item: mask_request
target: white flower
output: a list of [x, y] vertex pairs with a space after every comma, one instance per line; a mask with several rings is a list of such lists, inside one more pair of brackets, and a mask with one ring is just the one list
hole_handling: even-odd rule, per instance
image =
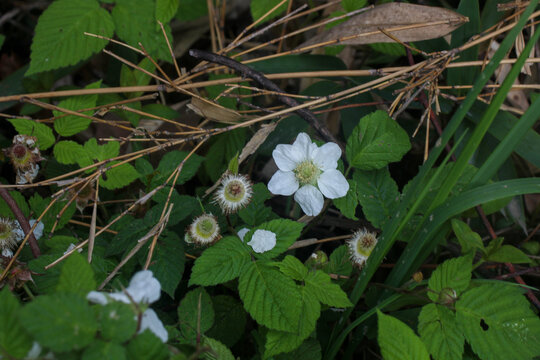
[[250, 201], [252, 194], [252, 187], [250, 182], [245, 175], [228, 174], [223, 178], [221, 187], [215, 192], [214, 200], [221, 208], [225, 214], [235, 213], [240, 209], [246, 206]]
[[268, 189], [274, 194], [287, 196], [294, 194], [295, 201], [299, 203], [304, 213], [310, 216], [317, 216], [322, 209], [324, 201], [323, 195], [331, 199], [339, 198], [345, 196], [349, 189], [349, 184], [341, 172], [337, 170], [337, 162], [341, 155], [341, 150], [336, 143], [327, 143], [319, 147], [311, 141], [308, 135], [304, 133], [300, 133], [293, 145], [281, 144], [277, 145], [272, 154], [279, 169], [272, 177], [268, 184]]
[[375, 233], [367, 231], [365, 228], [357, 231], [353, 234], [352, 238], [347, 241], [352, 262], [358, 266], [362, 267], [372, 252], [376, 245], [378, 241]]
[[147, 309], [142, 316], [139, 333], [141, 333], [147, 329], [153, 333], [165, 343], [168, 339], [168, 333], [163, 324], [158, 317], [154, 310], [150, 309]]
[[270, 250], [274, 248], [276, 244], [276, 234], [270, 231], [258, 229], [253, 234], [250, 242], [246, 243], [251, 246], [256, 253], [263, 253]]
[[18, 242], [20, 242], [24, 237], [24, 233], [22, 229], [17, 221], [5, 218], [0, 218], [0, 249], [4, 257], [13, 257], [13, 251], [16, 247]]
[[[136, 273], [132, 278], [128, 287], [123, 292], [107, 293], [95, 291], [88, 292], [87, 300], [101, 305], [105, 305], [111, 300], [119, 301], [128, 304], [134, 303], [141, 304], [150, 304], [158, 300], [161, 294], [161, 286], [158, 280], [154, 278], [152, 272], [148, 270], [144, 270]], [[141, 324], [139, 334], [147, 328], [165, 343], [168, 338], [168, 334], [162, 323], [152, 309], [146, 309], [142, 315]]]

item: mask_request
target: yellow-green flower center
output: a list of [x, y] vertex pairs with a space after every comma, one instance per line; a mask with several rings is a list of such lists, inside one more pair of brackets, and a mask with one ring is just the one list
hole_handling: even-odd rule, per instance
[[238, 202], [243, 200], [245, 196], [246, 190], [244, 185], [241, 181], [235, 180], [231, 180], [226, 186], [223, 193], [226, 200], [232, 202]]
[[4, 223], [0, 223], [0, 240], [7, 239], [11, 234], [12, 230], [10, 226], [8, 224]]
[[310, 160], [306, 160], [298, 165], [293, 171], [297, 180], [301, 187], [308, 184], [316, 186], [317, 185], [317, 181], [322, 171]]
[[372, 234], [367, 233], [358, 240], [357, 245], [357, 252], [362, 255], [366, 257], [369, 257], [375, 245], [375, 239]]
[[206, 217], [201, 219], [196, 223], [196, 229], [197, 235], [198, 235], [203, 238], [209, 238], [215, 235], [217, 224], [216, 220], [210, 217]]

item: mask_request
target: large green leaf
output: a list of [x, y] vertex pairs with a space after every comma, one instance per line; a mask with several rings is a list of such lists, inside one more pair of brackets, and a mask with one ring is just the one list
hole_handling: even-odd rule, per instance
[[[73, 115], [62, 116], [64, 114], [60, 111], [53, 111], [54, 116], [61, 116], [54, 121], [54, 127], [57, 133], [62, 136], [69, 137], [87, 129], [92, 120], [87, 118]], [[58, 105], [61, 108], [75, 111], [87, 108], [91, 108], [95, 107], [98, 98], [98, 94], [91, 94], [89, 95], [75, 96], [61, 101]], [[85, 89], [95, 89], [99, 88], [101, 84], [101, 80], [85, 86]], [[92, 115], [93, 111], [91, 110], [82, 112], [82, 114], [88, 115]]]
[[310, 272], [305, 279], [305, 283], [306, 291], [313, 295], [316, 299], [325, 304], [334, 307], [342, 308], [352, 306], [352, 304], [349, 300], [346, 293], [341, 289], [339, 285], [332, 283], [329, 275], [319, 269], [314, 272]]
[[210, 248], [206, 249], [200, 257], [195, 261], [189, 283], [191, 285], [195, 284], [206, 286], [214, 285], [226, 282], [240, 276], [242, 269], [250, 262], [250, 253], [237, 237], [229, 236], [222, 239]]
[[53, 149], [53, 153], [55, 158], [59, 163], [64, 164], [78, 164], [82, 167], [85, 167], [93, 163], [91, 156], [86, 152], [83, 146], [73, 141], [69, 140], [64, 140], [56, 143]]
[[254, 255], [258, 258], [271, 259], [286, 251], [299, 237], [304, 224], [286, 219], [276, 219], [262, 224], [248, 232], [244, 238], [244, 242], [246, 243], [250, 242], [252, 237], [256, 230], [265, 230], [270, 231], [276, 234], [276, 244], [274, 248], [263, 253], [257, 253]]
[[6, 286], [1, 292], [0, 290], [0, 354], [11, 357], [22, 358], [28, 353], [32, 345], [32, 340], [23, 328], [19, 320], [20, 309], [21, 307], [17, 300]]
[[213, 327], [205, 334], [221, 342], [227, 346], [231, 347], [239, 341], [243, 336], [246, 326], [247, 316], [241, 303], [233, 297], [226, 295], [217, 295], [212, 297], [213, 306], [215, 314], [215, 321]]
[[100, 324], [100, 336], [104, 339], [113, 341], [117, 343], [121, 343], [127, 341], [134, 335], [137, 328], [137, 321], [132, 306], [121, 302], [111, 302], [103, 306], [97, 305], [98, 316]]
[[382, 355], [385, 360], [429, 360], [430, 358], [425, 346], [411, 328], [396, 318], [389, 316], [377, 311], [378, 319], [378, 341]]
[[[152, 179], [151, 184], [151, 188], [161, 185], [184, 160], [188, 153], [183, 151], [172, 150], [168, 152], [162, 157], [156, 170], [156, 174]], [[192, 154], [189, 159], [184, 162], [179, 176], [177, 180], [177, 185], [181, 185], [190, 179], [196, 174], [199, 167], [204, 159], [200, 155]]]
[[65, 261], [66, 262], [62, 265], [62, 269], [57, 287], [57, 291], [60, 292], [78, 294], [84, 297], [91, 291], [95, 289], [97, 285], [95, 280], [93, 271], [90, 265], [82, 255], [76, 252]]
[[355, 220], [359, 219], [355, 216], [356, 208], [358, 204], [358, 197], [357, 184], [355, 180], [348, 179], [349, 186], [349, 190], [346, 195], [340, 198], [333, 199], [334, 206], [340, 210], [341, 214], [350, 219]]
[[[222, 360], [236, 360], [232, 353], [227, 347], [227, 346], [223, 344], [219, 341], [205, 336], [202, 341], [202, 345], [211, 349], [212, 353], [208, 352], [202, 353], [201, 359], [209, 360], [213, 360], [217, 359]], [[217, 357], [214, 356], [216, 353]]]
[[419, 316], [418, 331], [422, 340], [435, 360], [447, 360], [460, 359], [463, 355], [465, 338], [456, 321], [455, 314], [447, 307], [435, 304], [427, 304], [422, 309]]
[[305, 279], [308, 274], [308, 270], [295, 256], [287, 255], [282, 261], [276, 264], [282, 273], [286, 275], [295, 280], [302, 281]]
[[290, 332], [297, 332], [298, 326], [301, 315], [301, 295], [294, 281], [284, 275], [276, 268], [263, 261], [252, 262], [245, 266], [239, 280], [238, 290], [245, 308], [258, 323], [272, 329]]
[[428, 296], [433, 302], [440, 300], [440, 296], [445, 296], [447, 289], [455, 291], [457, 297], [468, 287], [471, 279], [472, 271], [472, 254], [468, 255], [450, 259], [445, 261], [436, 268], [428, 282], [428, 286], [431, 291], [428, 292]]
[[365, 216], [375, 227], [382, 228], [386, 222], [394, 216], [400, 197], [396, 183], [391, 177], [387, 168], [374, 171], [362, 171], [356, 170], [354, 173], [354, 178], [357, 184], [358, 201], [361, 205]]
[[269, 330], [267, 334], [265, 348], [265, 357], [270, 357], [282, 353], [292, 351], [301, 345], [304, 340], [315, 330], [316, 322], [320, 315], [320, 305], [317, 299], [314, 298], [307, 288], [299, 287], [302, 301], [301, 313], [298, 325], [298, 331], [292, 335], [290, 332], [274, 330]]
[[155, 14], [156, 20], [160, 21], [164, 24], [168, 22], [173, 18], [177, 11], [179, 6], [180, 0], [156, 0]]
[[[280, 0], [251, 0], [250, 7], [253, 20], [256, 21], [272, 9], [282, 1]], [[287, 6], [287, 1], [279, 7], [266, 17], [264, 18], [263, 22], [267, 21], [278, 16], [286, 10]]]
[[127, 358], [130, 360], [162, 360], [169, 359], [169, 351], [166, 345], [149, 330], [145, 330], [144, 332], [138, 335], [127, 344]]
[[205, 290], [201, 287], [198, 288], [187, 293], [180, 303], [178, 309], [178, 316], [180, 324], [180, 330], [184, 339], [190, 342], [195, 340], [198, 332], [204, 333], [211, 328], [214, 323], [214, 317], [215, 315], [211, 298]]
[[105, 47], [107, 41], [86, 36], [84, 32], [110, 37], [113, 35], [114, 25], [108, 12], [100, 6], [96, 0], [59, 0], [52, 3], [41, 15], [36, 26], [31, 49], [31, 58], [30, 67], [26, 75], [76, 64], [80, 61], [88, 58]]
[[81, 360], [122, 360], [126, 359], [126, 352], [125, 348], [121, 345], [117, 343], [111, 342], [107, 342], [100, 340], [96, 340], [86, 348], [82, 355]]
[[61, 352], [68, 351], [74, 349], [82, 349], [92, 342], [98, 329], [98, 325], [93, 312], [85, 298], [74, 294], [57, 294], [38, 297], [26, 306], [21, 313], [21, 322], [28, 332], [32, 334], [36, 341], [43, 346], [49, 347], [51, 350]]
[[[109, 190], [117, 189], [125, 186], [136, 180], [140, 176], [136, 169], [132, 165], [128, 163], [124, 163], [109, 170], [105, 172], [100, 181], [99, 185]], [[118, 161], [113, 161], [107, 164], [110, 166], [115, 165]]]
[[167, 232], [162, 236], [158, 240], [149, 270], [152, 270], [155, 277], [160, 283], [163, 291], [167, 293], [173, 299], [175, 291], [182, 277], [184, 271], [185, 257], [183, 244], [176, 233], [172, 232]]
[[405, 153], [409, 151], [411, 145], [407, 134], [396, 121], [389, 117], [387, 113], [379, 110], [363, 117], [353, 131], [351, 135], [347, 140], [346, 149], [347, 158], [352, 166], [364, 170], [373, 170], [380, 169], [392, 162], [399, 161]]
[[39, 123], [29, 119], [17, 118], [19, 119], [10, 119], [9, 121], [15, 128], [19, 134], [34, 136], [38, 139], [38, 146], [40, 150], [46, 150], [54, 144], [55, 140], [52, 129], [45, 124]]
[[457, 320], [467, 340], [474, 351], [480, 358], [498, 360], [508, 359], [519, 360], [531, 359], [540, 355], [540, 319], [530, 308], [529, 304], [519, 288], [503, 284], [486, 284], [471, 289], [463, 294], [456, 303]]

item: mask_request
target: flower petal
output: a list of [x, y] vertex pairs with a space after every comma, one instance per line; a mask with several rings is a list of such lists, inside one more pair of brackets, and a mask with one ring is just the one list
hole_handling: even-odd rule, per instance
[[298, 163], [302, 162], [305, 158], [305, 152], [300, 148], [295, 147], [292, 145], [280, 144], [273, 150], [272, 155], [274, 160], [279, 169], [283, 171], [291, 171], [296, 167]]
[[90, 291], [87, 295], [86, 299], [91, 302], [96, 303], [102, 305], [106, 305], [108, 302], [108, 300], [104, 293], [96, 291]]
[[276, 244], [276, 234], [271, 231], [258, 229], [254, 233], [252, 236], [251, 241], [246, 244], [251, 246], [256, 253], [262, 253], [270, 250], [274, 248]]
[[163, 343], [167, 342], [168, 338], [168, 333], [160, 319], [158, 317], [154, 310], [150, 309], [147, 309], [142, 316], [139, 333], [141, 333], [147, 329], [154, 333]]
[[346, 179], [340, 171], [336, 170], [327, 170], [321, 174], [318, 180], [318, 186], [320, 190], [325, 197], [332, 199], [338, 198], [342, 197], [346, 195], [349, 189], [349, 184]]
[[295, 141], [292, 145], [293, 149], [298, 153], [301, 153], [302, 155], [300, 162], [310, 158], [310, 155], [313, 150], [316, 146], [316, 144], [312, 143], [311, 139], [310, 138], [306, 133], [302, 132], [303, 133], [299, 133]]
[[320, 191], [315, 187], [311, 185], [305, 185], [298, 190], [295, 194], [294, 198], [296, 202], [300, 205], [305, 214], [309, 216], [315, 216], [319, 214], [322, 209], [324, 201], [323, 197]]
[[285, 172], [285, 171], [278, 170], [271, 178], [268, 184], [268, 188], [270, 192], [276, 195], [282, 195], [287, 196], [291, 195], [298, 189], [299, 185], [293, 172], [289, 171]]
[[144, 270], [138, 272], [133, 276], [127, 289], [126, 290], [131, 296], [136, 303], [152, 303], [156, 301], [160, 298], [161, 292], [161, 286], [158, 280], [153, 277], [152, 271], [148, 270]]
[[322, 171], [337, 169], [337, 162], [341, 155], [341, 150], [337, 144], [331, 142], [323, 145], [315, 150], [312, 154], [313, 160]]
[[247, 228], [244, 228], [240, 229], [237, 233], [238, 236], [242, 241], [243, 242], [245, 236], [249, 231], [249, 229]]

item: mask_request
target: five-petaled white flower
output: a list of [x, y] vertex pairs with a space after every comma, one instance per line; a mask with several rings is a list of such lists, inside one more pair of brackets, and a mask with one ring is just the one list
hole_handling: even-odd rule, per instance
[[[253, 234], [250, 241], [247, 244], [251, 246], [256, 253], [263, 253], [271, 250], [276, 246], [277, 240], [276, 235], [274, 232], [267, 230], [257, 229]], [[244, 241], [244, 237], [250, 230], [246, 228], [243, 228], [236, 233], [242, 241]]]
[[[153, 273], [147, 269], [136, 273], [132, 278], [128, 287], [123, 292], [107, 293], [92, 291], [88, 293], [87, 298], [90, 301], [102, 305], [106, 305], [110, 299], [128, 304], [134, 303], [141, 304], [149, 304], [159, 300], [161, 293], [161, 286], [158, 280], [153, 277]], [[164, 342], [168, 340], [168, 335], [167, 331], [153, 310], [148, 308], [143, 312], [139, 332], [140, 333], [147, 329], [153, 333]]]
[[349, 189], [349, 184], [341, 172], [337, 168], [337, 162], [341, 155], [341, 150], [337, 144], [329, 142], [319, 147], [311, 141], [307, 133], [300, 133], [292, 145], [284, 144], [277, 145], [272, 154], [279, 169], [272, 177], [268, 184], [268, 188], [273, 194], [286, 196], [294, 194], [294, 199], [301, 207], [305, 214], [312, 216], [318, 215], [322, 209], [324, 201], [323, 195], [328, 198], [333, 199], [345, 196]]

